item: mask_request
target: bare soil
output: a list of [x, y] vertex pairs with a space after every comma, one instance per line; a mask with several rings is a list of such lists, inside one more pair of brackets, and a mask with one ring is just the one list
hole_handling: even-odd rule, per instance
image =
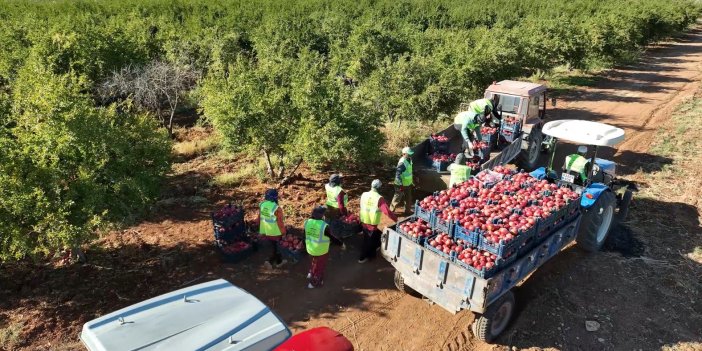
[[[516, 291], [518, 314], [494, 346], [476, 341], [468, 329], [475, 316], [467, 312], [454, 315], [422, 300], [401, 294], [393, 285], [393, 268], [381, 258], [362, 264], [356, 263], [360, 239], [352, 238], [346, 251], [333, 247], [324, 288], [312, 290], [304, 289], [308, 261], [269, 272], [261, 267], [267, 253], [261, 252], [236, 265], [223, 263], [211, 245], [212, 235], [209, 212], [231, 200], [242, 201], [249, 210], [249, 221], [267, 185], [252, 180], [232, 189], [219, 189], [208, 183], [214, 174], [236, 170], [248, 160], [226, 161], [211, 155], [194, 157], [176, 164], [161, 202], [150, 218], [129, 228], [111, 232], [87, 248], [87, 264], [66, 263], [60, 260], [0, 265], [0, 331], [0, 350], [65, 350], [82, 349], [77, 339], [83, 323], [108, 312], [184, 286], [223, 277], [256, 295], [279, 314], [295, 333], [316, 326], [328, 326], [343, 332], [358, 350], [488, 350], [500, 349], [559, 350], [702, 350], [702, 269], [700, 263], [687, 258], [696, 245], [702, 247], [702, 231], [700, 227], [699, 179], [670, 179], [686, 196], [638, 197], [630, 212], [630, 221], [617, 227], [603, 252], [591, 255], [571, 247], [546, 264]], [[579, 88], [561, 98], [551, 117], [597, 120], [625, 128], [628, 139], [617, 150], [604, 150], [603, 155], [618, 161], [620, 175], [637, 182], [641, 188], [661, 186], [653, 175], [670, 166], [689, 167], [689, 174], [700, 174], [700, 163], [676, 164], [674, 158], [652, 155], [650, 149], [681, 103], [690, 99], [700, 88], [702, 56], [702, 32], [694, 30], [676, 40], [664, 43], [648, 51], [640, 64], [608, 71], [599, 76], [594, 86]], [[298, 228], [314, 204], [322, 203], [322, 185], [328, 176], [302, 170], [302, 176], [282, 189], [281, 202], [291, 227]], [[392, 179], [388, 167], [377, 167], [368, 173], [346, 175], [345, 186], [350, 192], [352, 209], [357, 209], [359, 196], [374, 178]], [[599, 321], [600, 329], [589, 333], [585, 328], [585, 320]], [[207, 136], [201, 132], [180, 135], [180, 141]]]

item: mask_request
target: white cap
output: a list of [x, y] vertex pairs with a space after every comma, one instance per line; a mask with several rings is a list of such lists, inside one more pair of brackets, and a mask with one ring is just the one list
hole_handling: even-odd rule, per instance
[[413, 155], [414, 153], [410, 147], [404, 147], [402, 150], [402, 154]]
[[583, 154], [587, 153], [587, 147], [583, 145], [580, 145], [577, 150], [579, 152], [577, 153]]
[[380, 189], [381, 185], [382, 187], [382, 182], [378, 179], [376, 179], [372, 181], [371, 187], [374, 189]]

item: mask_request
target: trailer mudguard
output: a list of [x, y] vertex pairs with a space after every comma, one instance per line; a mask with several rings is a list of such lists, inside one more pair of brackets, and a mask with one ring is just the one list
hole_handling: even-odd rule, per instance
[[581, 198], [581, 206], [584, 208], [588, 208], [592, 206], [597, 200], [602, 193], [609, 190], [609, 187], [602, 183], [591, 183], [588, 187], [584, 188]]

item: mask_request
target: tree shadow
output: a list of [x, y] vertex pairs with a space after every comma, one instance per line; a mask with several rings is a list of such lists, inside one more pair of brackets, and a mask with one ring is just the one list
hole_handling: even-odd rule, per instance
[[305, 257], [299, 263], [269, 271], [262, 267], [269, 254], [269, 248], [264, 246], [243, 261], [235, 264], [225, 262], [210, 242], [200, 243], [182, 243], [170, 246], [156, 245], [145, 242], [131, 242], [120, 245], [97, 245], [85, 250], [89, 261], [85, 264], [55, 265], [23, 261], [4, 265], [0, 273], [0, 310], [10, 314], [24, 314], [30, 322], [23, 332], [24, 343], [17, 346], [39, 349], [45, 340], [65, 342], [76, 340], [83, 323], [110, 312], [183, 287], [215, 279], [223, 278], [248, 291], [265, 303], [293, 328], [301, 322], [323, 315], [332, 317], [347, 307], [383, 316], [383, 310], [366, 301], [368, 292], [393, 288], [393, 272], [380, 257], [363, 265], [355, 263], [361, 238], [355, 237], [347, 241], [349, 249], [344, 252], [333, 246], [323, 289], [306, 290], [309, 257]]
[[[537, 347], [570, 350], [604, 350], [659, 349], [665, 345], [674, 345], [681, 342], [702, 342], [702, 301], [697, 297], [702, 290], [702, 265], [684, 255], [702, 244], [702, 230], [699, 225], [697, 208], [684, 203], [671, 203], [645, 198], [634, 200], [628, 221], [615, 227], [605, 244], [604, 252], [586, 253], [576, 247], [568, 248], [541, 267], [517, 292], [517, 303], [521, 308], [513, 323], [498, 340], [498, 344], [527, 348]], [[598, 331], [588, 332], [585, 328], [585, 321], [595, 321], [599, 323]]]

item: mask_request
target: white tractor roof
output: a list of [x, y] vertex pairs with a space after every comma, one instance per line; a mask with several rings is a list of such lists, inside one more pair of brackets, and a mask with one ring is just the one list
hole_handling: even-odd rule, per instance
[[613, 146], [624, 140], [624, 130], [607, 124], [596, 122], [581, 120], [559, 120], [546, 123], [542, 129], [543, 134], [549, 135], [559, 139], [573, 142], [578, 144], [604, 146]]
[[143, 350], [270, 350], [289, 338], [291, 333], [284, 323], [265, 305], [252, 295], [222, 279], [220, 279], [171, 292], [133, 305], [88, 322], [84, 324], [80, 337], [89, 351]]

